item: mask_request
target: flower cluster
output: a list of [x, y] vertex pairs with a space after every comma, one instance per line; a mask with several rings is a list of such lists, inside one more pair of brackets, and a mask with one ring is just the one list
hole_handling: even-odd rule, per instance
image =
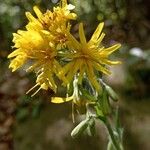
[[[67, 0], [61, 0], [60, 5], [56, 7], [54, 7], [52, 11], [48, 10], [43, 14], [37, 6], [33, 7], [35, 13], [37, 17], [34, 17], [30, 12], [26, 12], [26, 16], [29, 21], [26, 27], [26, 31], [18, 30], [18, 32], [13, 34], [14, 50], [8, 57], [12, 60], [8, 68], [12, 68], [12, 71], [15, 71], [27, 63], [31, 65], [27, 69], [27, 71], [34, 71], [37, 76], [36, 85], [27, 92], [29, 92], [35, 88], [38, 88], [33, 95], [34, 95], [41, 89], [48, 90], [49, 88], [56, 92], [57, 90], [56, 78], [62, 81], [62, 86], [69, 86], [76, 77], [78, 85], [82, 84], [83, 78], [87, 78], [92, 87], [99, 93], [101, 89], [101, 87], [97, 79], [97, 73], [101, 72], [105, 74], [110, 74], [110, 72], [107, 68], [108, 65], [115, 65], [121, 63], [118, 61], [113, 61], [109, 60], [109, 55], [118, 50], [121, 45], [119, 44], [115, 44], [110, 47], [106, 48], [102, 45], [102, 41], [105, 35], [102, 31], [104, 23], [100, 23], [89, 41], [86, 39], [83, 27], [83, 23], [79, 23], [79, 34], [80, 42], [70, 33], [71, 25], [70, 20], [76, 20], [77, 16], [75, 13], [71, 12], [74, 8], [74, 6], [70, 4], [67, 4]], [[58, 98], [53, 100], [53, 102], [60, 103], [64, 101]], [[66, 98], [66, 101], [72, 100], [73, 98]]]

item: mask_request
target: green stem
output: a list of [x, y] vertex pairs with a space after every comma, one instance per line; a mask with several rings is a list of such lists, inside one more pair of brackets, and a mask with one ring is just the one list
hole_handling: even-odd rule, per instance
[[121, 150], [119, 143], [117, 142], [114, 134], [111, 126], [108, 120], [106, 119], [107, 120], [103, 121], [106, 126], [112, 141], [113, 145], [115, 146], [116, 150]]

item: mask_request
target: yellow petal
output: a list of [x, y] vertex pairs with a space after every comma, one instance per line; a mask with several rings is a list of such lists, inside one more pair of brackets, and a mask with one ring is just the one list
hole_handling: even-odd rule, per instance
[[72, 69], [71, 67], [66, 77], [69, 82], [71, 82], [71, 81], [73, 78], [75, 74], [76, 74], [79, 69], [81, 62], [80, 58], [79, 60], [78, 58], [75, 62], [74, 60], [74, 66], [73, 64]]
[[104, 25], [104, 22], [100, 23], [92, 36], [90, 40], [91, 43], [93, 41], [94, 42], [95, 40], [96, 42], [99, 37]]
[[101, 87], [97, 80], [95, 75], [94, 72], [91, 62], [87, 61], [87, 65], [86, 68], [87, 66], [86, 70], [87, 68], [86, 72], [89, 79], [91, 83], [96, 90], [97, 92], [101, 92]]
[[93, 61], [93, 63], [92, 64], [95, 69], [101, 72], [102, 72], [107, 75], [110, 75], [111, 73], [108, 69], [97, 63]]
[[85, 72], [85, 67], [83, 65], [85, 64], [81, 63], [80, 68], [79, 76], [78, 79], [78, 83], [81, 84], [82, 82], [83, 77]]
[[115, 65], [123, 63], [120, 61], [112, 61], [107, 59], [103, 59], [102, 62], [104, 62], [106, 64], [111, 65]]
[[52, 103], [58, 103], [56, 104], [67, 102], [73, 100], [73, 96], [65, 98], [59, 97], [52, 97], [51, 100]]
[[34, 6], [33, 9], [39, 19], [43, 14], [42, 13], [37, 6]]
[[55, 66], [54, 68], [53, 66], [53, 70], [55, 73], [57, 77], [58, 75], [58, 78], [62, 80], [66, 86], [68, 84], [68, 80], [66, 79], [65, 75], [61, 74], [60, 76], [59, 71], [62, 70], [62, 68], [59, 63], [55, 60], [53, 61], [55, 62], [53, 62]]
[[35, 17], [34, 18], [30, 12], [26, 12], [25, 14], [29, 21], [32, 22], [37, 21]]
[[66, 6], [67, 4], [67, 0], [61, 0], [62, 4], [62, 8]]
[[102, 33], [97, 41], [98, 46], [99, 45], [103, 39], [105, 35], [105, 33]]
[[74, 36], [69, 33], [67, 34], [68, 40], [71, 42], [72, 46], [76, 49], [74, 50], [79, 50], [81, 46], [80, 47], [80, 43], [74, 38]]
[[79, 26], [79, 33], [80, 41], [82, 44], [86, 44], [86, 39], [83, 27], [83, 23], [80, 23]]
[[22, 54], [24, 53], [20, 51], [22, 50], [18, 49], [14, 51], [7, 56], [9, 58], [11, 58], [21, 54]]
[[121, 44], [116, 44], [110, 47], [106, 48], [105, 48], [99, 52], [101, 53], [99, 54], [103, 54], [107, 56], [109, 55], [121, 47]]
[[74, 64], [74, 62], [71, 62], [67, 64], [61, 69], [63, 70], [60, 70], [59, 75], [66, 75], [71, 68], [72, 70], [72, 68]]

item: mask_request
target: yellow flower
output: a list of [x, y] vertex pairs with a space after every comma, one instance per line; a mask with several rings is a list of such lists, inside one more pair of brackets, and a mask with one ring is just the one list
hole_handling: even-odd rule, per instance
[[52, 43], [51, 42], [51, 38], [48, 31], [47, 33], [44, 32], [39, 32], [31, 30], [32, 31], [23, 31], [19, 30], [17, 34], [15, 32], [14, 35], [13, 42], [15, 43], [14, 47], [17, 49], [9, 55], [8, 58], [13, 58], [13, 59], [10, 64], [9, 67], [13, 69], [11, 70], [14, 71], [21, 67], [22, 67], [27, 60], [30, 60], [32, 64], [31, 65], [27, 70], [27, 71], [31, 71], [33, 70], [37, 73], [37, 77], [36, 84], [34, 87], [35, 88], [36, 86], [40, 86], [40, 87], [37, 91], [42, 88], [43, 89], [48, 90], [46, 89], [50, 88], [56, 92], [56, 89], [57, 87], [53, 78], [55, 75], [62, 79], [63, 79], [62, 75], [61, 78], [58, 73], [62, 68], [61, 67], [57, 60], [55, 58], [57, 55], [57, 51], [54, 44]]
[[73, 9], [74, 9], [74, 6], [70, 4], [68, 5], [66, 0], [62, 0], [60, 6], [56, 7], [53, 8], [53, 12], [49, 10], [45, 11], [47, 12], [43, 14], [36, 5], [33, 8], [38, 18], [36, 18], [29, 12], [26, 13], [26, 15], [29, 21], [28, 25], [26, 26], [27, 30], [46, 30], [50, 32], [52, 37], [52, 40], [56, 43], [54, 44], [58, 44], [59, 47], [65, 46], [65, 42], [67, 41], [67, 37], [66, 32], [68, 32], [70, 31], [70, 27], [69, 20], [74, 20], [76, 19], [76, 15], [77, 14], [69, 12]]
[[66, 59], [69, 59], [70, 61], [69, 63], [65, 65], [60, 73], [62, 75], [66, 76], [66, 77], [69, 82], [70, 83], [74, 76], [74, 75], [78, 75], [78, 83], [81, 84], [84, 74], [86, 74], [93, 87], [95, 88], [97, 92], [101, 92], [100, 91], [101, 86], [99, 84], [97, 80], [97, 76], [95, 75], [95, 71], [99, 71], [105, 74], [110, 74], [110, 71], [104, 66], [107, 65], [113, 65], [121, 63], [118, 61], [112, 61], [108, 59], [108, 57], [111, 53], [115, 51], [121, 46], [120, 44], [116, 44], [110, 47], [106, 48], [103, 46], [102, 46], [101, 42], [104, 37], [105, 34], [101, 32], [104, 25], [104, 23], [100, 23], [89, 41], [87, 43], [83, 28], [83, 24], [81, 23], [79, 26], [79, 32], [80, 42], [78, 42], [69, 32], [68, 34], [68, 38], [69, 40], [68, 45], [69, 49], [68, 53], [65, 54]]
[[[13, 36], [13, 42], [16, 44], [12, 47], [17, 48], [17, 49], [10, 54], [9, 54], [8, 58], [10, 58], [17, 57], [11, 62], [9, 67], [13, 69], [11, 70], [14, 71], [21, 67], [21, 66], [26, 62], [22, 60], [28, 60], [26, 59], [29, 58], [36, 57], [32, 55], [36, 54], [39, 51], [40, 54], [40, 51], [44, 46], [46, 46], [45, 42], [43, 38], [38, 32], [34, 31], [26, 31], [18, 30], [18, 33], [14, 33]], [[23, 58], [24, 56], [24, 59]]]
[[66, 33], [70, 31], [70, 27], [69, 20], [71, 19], [75, 19], [76, 17], [77, 16], [69, 11], [73, 9], [73, 6], [69, 4], [70, 5], [68, 5], [66, 0], [62, 0], [60, 6], [53, 9], [53, 13], [49, 10], [46, 11], [46, 13], [42, 13], [37, 6], [34, 6], [33, 8], [37, 16], [37, 18], [34, 17], [30, 12], [26, 12], [26, 15], [29, 21], [29, 22], [26, 26], [27, 31], [25, 31], [19, 30], [18, 33], [14, 33], [13, 36], [13, 41], [15, 44], [13, 47], [17, 49], [7, 57], [12, 59], [12, 60], [8, 68], [12, 68], [12, 72], [18, 69], [24, 65], [27, 61], [31, 61], [32, 65], [26, 70], [30, 71], [34, 70], [37, 74], [37, 77], [36, 84], [30, 91], [38, 86], [40, 86], [40, 88], [36, 91], [38, 92], [41, 88], [46, 90], [50, 88], [56, 92], [57, 87], [53, 78], [55, 75], [57, 76], [65, 82], [66, 82], [66, 79], [62, 76], [64, 75], [59, 76], [58, 72], [62, 69], [60, 64], [59, 63], [56, 59], [57, 54], [58, 50], [59, 47], [66, 46], [66, 44], [65, 44], [67, 40]]
[[[47, 12], [43, 14], [37, 6], [34, 6], [33, 9], [38, 18], [35, 18], [30, 12], [26, 12], [26, 15], [29, 21], [29, 23], [34, 23], [38, 24], [40, 27], [42, 24], [43, 29], [47, 29], [51, 31], [51, 28], [56, 27], [53, 25], [59, 26], [63, 25], [67, 23], [68, 23], [69, 20], [75, 20], [77, 17], [78, 16], [74, 13], [69, 12], [75, 8], [76, 7], [70, 4], [69, 3], [68, 5], [66, 0], [61, 0], [60, 6], [56, 7], [53, 8], [53, 12], [49, 10], [45, 11]], [[30, 27], [31, 24], [29, 24]], [[28, 28], [28, 25], [27, 26]]]

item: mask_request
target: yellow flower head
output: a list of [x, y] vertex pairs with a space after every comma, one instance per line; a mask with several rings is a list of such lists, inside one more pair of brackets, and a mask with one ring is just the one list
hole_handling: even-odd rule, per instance
[[18, 33], [14, 33], [13, 36], [14, 36], [13, 41], [15, 43], [14, 48], [16, 48], [16, 50], [9, 55], [8, 58], [13, 58], [9, 66], [14, 71], [21, 67], [29, 60], [33, 63], [32, 64], [27, 70], [30, 71], [34, 70], [37, 74], [37, 78], [35, 87], [40, 86], [40, 87], [37, 91], [42, 88], [43, 89], [47, 90], [49, 88], [53, 89], [55, 92], [57, 87], [53, 78], [55, 75], [57, 76], [65, 82], [66, 82], [66, 80], [63, 76], [59, 76], [58, 72], [62, 69], [60, 65], [56, 59], [55, 59], [57, 55], [58, 47], [66, 46], [66, 44], [65, 44], [67, 40], [66, 33], [70, 31], [70, 25], [68, 21], [71, 19], [75, 19], [76, 17], [77, 16], [69, 11], [73, 9], [73, 6], [69, 4], [70, 5], [68, 5], [66, 0], [62, 0], [60, 6], [53, 9], [53, 13], [49, 10], [48, 10], [43, 14], [36, 5], [35, 7], [34, 5], [34, 10], [37, 16], [37, 18], [34, 17], [30, 12], [26, 12], [26, 15], [29, 21], [29, 22], [26, 26], [27, 31], [25, 31], [19, 30]]
[[[40, 50], [45, 46], [45, 42], [41, 35], [38, 32], [34, 31], [26, 31], [18, 30], [18, 31], [17, 35], [15, 32], [13, 35], [13, 42], [16, 44], [12, 47], [17, 48], [17, 49], [11, 53], [8, 57], [9, 58], [17, 57], [11, 62], [11, 63], [9, 67], [14, 71], [21, 67], [25, 62], [23, 60], [27, 60], [27, 58], [36, 57], [32, 55], [36, 54], [39, 50]], [[17, 58], [21, 58], [22, 56], [22, 59], [19, 59]], [[23, 58], [24, 56], [24, 59]]]
[[46, 90], [49, 88], [53, 89], [55, 92], [57, 87], [56, 85], [53, 78], [54, 75], [58, 76], [58, 73], [61, 68], [61, 67], [55, 58], [57, 55], [57, 51], [54, 44], [52, 43], [51, 42], [51, 37], [49, 34], [49, 32], [39, 32], [31, 30], [32, 31], [23, 31], [19, 30], [17, 34], [15, 32], [14, 35], [13, 42], [15, 43], [14, 47], [17, 49], [9, 55], [8, 58], [13, 58], [13, 59], [10, 64], [9, 67], [13, 69], [11, 70], [14, 71], [21, 67], [22, 67], [27, 60], [30, 60], [32, 64], [27, 70], [28, 71], [32, 71], [33, 69], [36, 73], [37, 71], [37, 77], [36, 86], [41, 86], [39, 87]]
[[33, 7], [33, 9], [35, 13], [37, 16], [37, 18], [34, 17], [30, 12], [26, 12], [26, 15], [30, 23], [36, 22], [36, 24], [40, 25], [40, 24], [42, 25], [44, 29], [49, 29], [53, 24], [54, 26], [54, 24], [58, 26], [58, 23], [61, 27], [62, 24], [66, 24], [69, 20], [74, 20], [78, 17], [77, 16], [75, 13], [71, 13], [71, 9], [72, 10], [76, 7], [70, 4], [69, 3], [68, 5], [66, 0], [61, 0], [60, 6], [56, 7], [53, 8], [53, 11], [47, 10], [46, 13], [42, 13], [38, 7], [36, 6]]
[[27, 30], [46, 30], [50, 32], [52, 36], [52, 40], [57, 44], [64, 46], [65, 46], [65, 43], [67, 40], [66, 32], [70, 31], [70, 27], [69, 20], [74, 20], [76, 19], [76, 15], [77, 14], [69, 12], [73, 9], [74, 9], [74, 6], [70, 4], [68, 5], [66, 0], [62, 0], [60, 6], [56, 7], [53, 8], [53, 12], [49, 10], [45, 11], [47, 12], [43, 14], [36, 5], [33, 8], [38, 18], [36, 18], [29, 12], [26, 13], [26, 15], [29, 21], [28, 25], [26, 26]]
[[110, 74], [110, 71], [104, 66], [107, 65], [113, 65], [121, 63], [118, 61], [110, 61], [108, 58], [111, 53], [115, 51], [121, 46], [120, 44], [116, 44], [108, 48], [106, 48], [103, 46], [102, 46], [101, 42], [104, 37], [105, 34], [101, 32], [104, 25], [104, 23], [100, 23], [89, 41], [87, 43], [83, 28], [83, 24], [81, 23], [79, 26], [79, 32], [80, 42], [79, 42], [69, 33], [68, 32], [68, 37], [69, 41], [68, 44], [70, 51], [66, 54], [66, 58], [70, 60], [70, 62], [64, 66], [60, 74], [63, 75], [65, 75], [69, 82], [70, 83], [73, 78], [75, 74], [78, 74], [78, 81], [80, 84], [85, 73], [92, 85], [96, 90], [98, 93], [100, 90], [100, 86], [97, 80], [97, 78], [95, 74], [95, 71], [99, 71], [105, 74]]

